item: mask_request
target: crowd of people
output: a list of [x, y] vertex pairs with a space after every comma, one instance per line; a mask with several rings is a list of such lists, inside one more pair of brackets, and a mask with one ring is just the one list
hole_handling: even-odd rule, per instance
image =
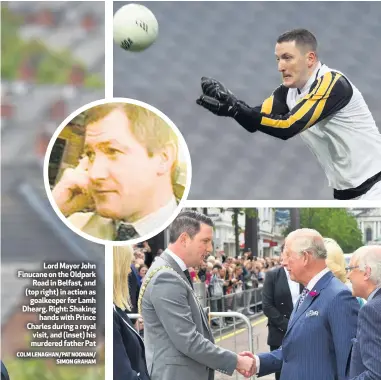
[[[251, 250], [242, 253], [236, 257], [226, 255], [224, 251], [218, 251], [210, 255], [198, 266], [188, 268], [191, 279], [193, 283], [201, 283], [205, 284], [206, 294], [206, 305], [210, 306], [211, 311], [233, 311], [240, 310], [249, 315], [255, 314], [251, 306], [252, 296], [250, 290], [262, 287], [268, 271], [281, 266], [281, 259], [279, 256], [265, 257], [256, 257]], [[129, 279], [131, 291], [137, 296], [132, 298], [134, 312], [137, 312], [137, 301], [140, 287], [145, 276], [152, 263], [164, 250], [160, 249], [156, 252], [152, 252], [150, 244], [146, 241], [138, 245], [133, 246], [133, 259]]]
[[[236, 258], [229, 258], [219, 253], [212, 257], [213, 224], [210, 218], [195, 212], [181, 212], [170, 228], [170, 242], [167, 249], [159, 255], [153, 254], [147, 242], [135, 247], [114, 247], [114, 377], [149, 380], [177, 378], [176, 372], [180, 366], [185, 378], [214, 378], [214, 370], [230, 375], [236, 370], [247, 378], [254, 375], [260, 377], [273, 372], [282, 380], [317, 380], [335, 378], [345, 380], [381, 379], [381, 341], [378, 327], [381, 322], [381, 246], [363, 246], [354, 252], [347, 267], [340, 245], [332, 239], [322, 237], [318, 231], [310, 229], [295, 230], [286, 237], [280, 258], [255, 258], [249, 251]], [[256, 354], [246, 351], [238, 354], [215, 345], [208, 319], [194, 292], [195, 282], [208, 282], [208, 289], [215, 289], [217, 282], [228, 290], [230, 283], [241, 281], [242, 289], [250, 276], [250, 280], [263, 288], [263, 310], [268, 319], [270, 352]], [[134, 278], [139, 286], [139, 276], [143, 278], [137, 305], [145, 324], [144, 341], [128, 316], [132, 311], [133, 296], [127, 278]], [[145, 279], [145, 270], [150, 259], [151, 263]], [[229, 281], [224, 280], [227, 273], [232, 274]], [[244, 268], [248, 278], [244, 279]], [[261, 282], [259, 273], [264, 274]]]

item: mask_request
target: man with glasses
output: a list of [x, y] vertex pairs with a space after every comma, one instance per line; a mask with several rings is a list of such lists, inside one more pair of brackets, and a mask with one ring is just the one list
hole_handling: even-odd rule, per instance
[[347, 277], [351, 281], [353, 288], [353, 295], [367, 299], [367, 303], [360, 310], [358, 317], [357, 337], [353, 340], [352, 354], [349, 372], [349, 379], [354, 380], [366, 380], [381, 379], [381, 277], [381, 246], [366, 246], [358, 249], [353, 255], [347, 268]]
[[322, 236], [317, 231], [310, 229], [300, 229], [292, 232], [286, 237], [282, 265], [288, 270], [291, 280], [302, 284], [304, 289], [295, 306], [290, 318], [287, 330], [280, 348], [274, 351], [257, 355], [255, 372], [259, 377], [282, 370], [280, 380], [347, 380], [346, 374], [347, 366], [350, 358], [351, 342], [356, 333], [359, 304], [351, 294], [347, 286], [337, 279], [327, 267], [326, 262], [327, 253]]

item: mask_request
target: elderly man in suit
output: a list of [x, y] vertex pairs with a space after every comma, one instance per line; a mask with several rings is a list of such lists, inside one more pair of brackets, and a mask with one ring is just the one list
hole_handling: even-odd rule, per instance
[[256, 362], [255, 371], [258, 377], [281, 370], [281, 380], [347, 380], [346, 372], [351, 350], [351, 341], [355, 337], [359, 307], [357, 300], [352, 296], [348, 288], [330, 272], [326, 265], [326, 251], [323, 238], [317, 231], [310, 229], [301, 229], [290, 232], [285, 241], [285, 248], [282, 256], [284, 265], [289, 272], [291, 279], [304, 285], [305, 287], [293, 311], [281, 348], [270, 353], [265, 353], [255, 356]]
[[[288, 270], [284, 267], [279, 267], [271, 270], [266, 273], [265, 279], [262, 291], [262, 299], [263, 311], [268, 319], [268, 336], [267, 343], [270, 347], [271, 351], [277, 350], [281, 345], [288, 326], [289, 320], [294, 307], [303, 289], [303, 285], [291, 280]], [[276, 380], [280, 380], [280, 372], [275, 373]], [[284, 244], [282, 247], [282, 253], [284, 249]]]
[[139, 300], [140, 308], [145, 324], [145, 344], [148, 370], [151, 380], [213, 380], [215, 370], [232, 376], [235, 369], [249, 377], [255, 361], [251, 358], [238, 355], [233, 352], [217, 347], [214, 343], [213, 336], [208, 323], [208, 319], [194, 292], [189, 272], [187, 268], [199, 266], [212, 249], [213, 225], [211, 219], [204, 215], [193, 211], [182, 211], [170, 226], [170, 244], [161, 256], [157, 258], [147, 273], [141, 289]]
[[89, 235], [100, 239], [124, 241], [150, 234], [166, 222], [174, 213], [183, 194], [178, 190], [179, 178], [184, 179], [179, 171], [178, 152], [179, 146], [176, 134], [168, 124], [156, 114], [140, 106], [124, 103], [112, 103], [96, 106], [86, 111], [85, 127], [86, 131], [84, 151], [83, 157], [76, 168], [67, 168], [52, 191], [53, 198], [58, 208], [73, 226]]
[[356, 250], [351, 259], [347, 272], [348, 279], [352, 282], [354, 296], [367, 299], [367, 303], [360, 309], [358, 320], [357, 334], [353, 342], [352, 353], [349, 374], [350, 380], [376, 380], [381, 379], [381, 246], [366, 246]]

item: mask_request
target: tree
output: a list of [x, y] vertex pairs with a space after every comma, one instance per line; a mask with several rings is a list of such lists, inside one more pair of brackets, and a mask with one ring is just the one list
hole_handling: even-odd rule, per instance
[[258, 251], [258, 209], [254, 208], [245, 208], [245, 251], [247, 251], [250, 247], [254, 257], [255, 256], [259, 256]]
[[[300, 208], [300, 228], [311, 228], [317, 230], [322, 236], [331, 238], [337, 241], [345, 253], [351, 253], [362, 245], [362, 234], [359, 228], [355, 217], [349, 213], [347, 209], [337, 208]], [[290, 227], [284, 231], [285, 237], [290, 231]]]
[[235, 247], [236, 257], [238, 256], [240, 251], [239, 238], [239, 234], [241, 233], [241, 229], [238, 222], [238, 216], [240, 215], [241, 211], [239, 208], [234, 208], [232, 209], [233, 213], [232, 218], [232, 223], [234, 228], [235, 242]]

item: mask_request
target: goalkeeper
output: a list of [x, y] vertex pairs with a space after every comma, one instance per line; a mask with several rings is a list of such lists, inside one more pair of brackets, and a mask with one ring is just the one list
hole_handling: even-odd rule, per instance
[[280, 36], [277, 41], [275, 52], [279, 70], [282, 74], [283, 82], [260, 106], [251, 107], [239, 99], [221, 83], [214, 79], [205, 77], [201, 79], [202, 94], [196, 103], [218, 116], [232, 117], [249, 132], [259, 131], [280, 139], [286, 140], [299, 134], [318, 160], [324, 170], [334, 194], [334, 199], [347, 200], [351, 199], [372, 200], [381, 200], [381, 135], [369, 110], [359, 90], [341, 73], [328, 67], [318, 60], [316, 37], [306, 29], [295, 29]]

